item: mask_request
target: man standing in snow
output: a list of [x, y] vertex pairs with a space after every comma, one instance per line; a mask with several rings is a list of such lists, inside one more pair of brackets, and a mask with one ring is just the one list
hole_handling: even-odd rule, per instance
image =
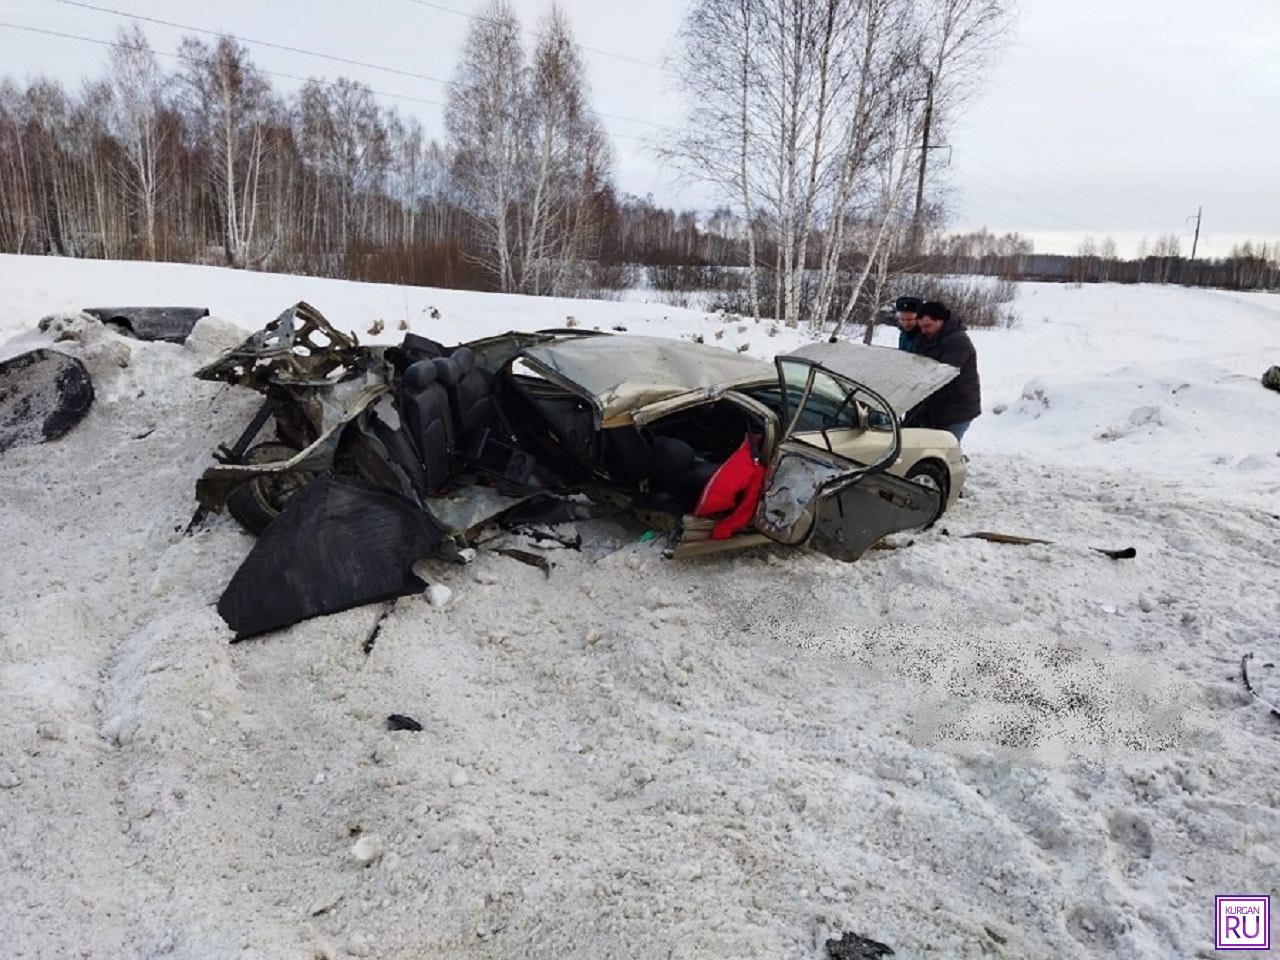
[[923, 302], [920, 298], [912, 296], [899, 296], [895, 302], [895, 309], [897, 313], [897, 322], [900, 332], [898, 344], [898, 349], [910, 352], [915, 352], [917, 344], [918, 330], [918, 312]]
[[953, 317], [948, 308], [939, 302], [927, 301], [920, 306], [918, 316], [918, 333], [915, 351], [921, 355], [959, 368], [961, 374], [929, 397], [914, 411], [913, 426], [947, 430], [960, 441], [972, 422], [981, 412], [980, 385], [975, 348], [959, 318]]

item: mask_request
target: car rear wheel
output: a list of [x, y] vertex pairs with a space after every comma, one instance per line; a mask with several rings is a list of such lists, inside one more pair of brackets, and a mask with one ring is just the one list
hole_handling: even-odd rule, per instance
[[949, 472], [944, 465], [934, 460], [925, 460], [913, 466], [904, 478], [938, 492], [940, 500], [937, 510], [926, 525], [925, 529], [933, 526], [946, 510], [950, 484]]
[[[288, 499], [313, 478], [310, 472], [301, 471], [288, 474], [266, 474], [254, 477], [238, 485], [227, 496], [226, 503], [228, 511], [247, 532], [258, 536], [282, 512]], [[245, 453], [244, 462], [251, 464], [267, 464], [289, 459], [298, 452], [294, 447], [277, 442], [266, 442], [254, 446]]]

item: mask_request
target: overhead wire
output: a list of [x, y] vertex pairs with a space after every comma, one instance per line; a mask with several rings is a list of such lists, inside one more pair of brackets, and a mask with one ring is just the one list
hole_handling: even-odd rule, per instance
[[[0, 22], [0, 28], [7, 28], [55, 37], [80, 41], [111, 48], [126, 48], [127, 44], [75, 34], [7, 22]], [[302, 82], [315, 82], [328, 87], [336, 87], [338, 82], [315, 77], [306, 77], [259, 68], [255, 68], [259, 73], [268, 76]], [[370, 92], [382, 96], [443, 108], [445, 104], [439, 101], [379, 90], [369, 87]], [[156, 50], [157, 55], [189, 62], [210, 63], [215, 61], [180, 53]]]
[[[248, 44], [380, 72], [409, 79], [434, 83], [449, 87], [454, 85], [454, 81], [432, 75], [297, 46], [221, 31], [198, 27], [162, 18], [130, 12], [82, 0], [51, 0], [55, 3], [207, 36], [226, 37]], [[1016, 194], [1007, 187], [991, 183], [969, 173], [965, 176], [1018, 206], [1036, 210], [1079, 230], [1091, 229], [1072, 217]], [[10, 23], [0, 23], [0, 27], [21, 30], [111, 47], [121, 47], [120, 43], [64, 32]], [[649, 119], [597, 111], [597, 115], [606, 119], [650, 126], [659, 130], [678, 131], [676, 127]], [[417, 5], [446, 12], [475, 21], [485, 21], [490, 19], [429, 0], [409, 0]], [[1051, 194], [967, 151], [957, 151], [963, 156], [1008, 178], [1022, 181], [1038, 193]], [[443, 108], [441, 101], [370, 88], [371, 92], [380, 96]], [[264, 75], [301, 82], [313, 79], [325, 86], [334, 87], [336, 82], [259, 68]], [[652, 67], [657, 64], [598, 48], [582, 46], [594, 52]], [[643, 143], [650, 142], [647, 138], [613, 131], [611, 136]], [[157, 51], [160, 55], [180, 59], [192, 59], [183, 54]]]
[[[401, 77], [440, 84], [447, 87], [455, 85], [454, 81], [444, 78], [306, 48], [264, 40], [230, 32], [198, 27], [147, 15], [138, 14], [80, 0], [50, 0], [55, 3], [149, 23], [208, 36], [225, 37], [244, 43], [305, 56], [309, 56], [351, 66], [374, 70]], [[599, 117], [669, 129], [669, 125], [647, 119], [597, 111]]]

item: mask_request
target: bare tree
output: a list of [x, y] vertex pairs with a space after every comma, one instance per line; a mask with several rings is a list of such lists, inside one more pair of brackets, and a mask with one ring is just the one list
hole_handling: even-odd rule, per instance
[[502, 0], [491, 0], [469, 29], [448, 95], [445, 125], [454, 148], [454, 178], [474, 217], [483, 251], [478, 260], [492, 274], [499, 289], [512, 292], [518, 288], [518, 243], [511, 217], [520, 197], [522, 175], [530, 147], [527, 95], [527, 69], [518, 22], [512, 9]]
[[169, 145], [166, 127], [162, 122], [162, 76], [156, 58], [139, 26], [135, 22], [130, 30], [121, 30], [111, 56], [111, 68], [115, 98], [112, 120], [116, 134], [125, 147], [125, 162], [122, 173], [127, 182], [141, 226], [146, 257], [155, 259], [157, 252], [157, 216], [161, 192], [171, 171], [166, 157]]
[[520, 289], [528, 293], [562, 292], [591, 236], [589, 193], [604, 177], [609, 162], [606, 138], [587, 102], [585, 72], [581, 56], [563, 12], [554, 4], [539, 29], [527, 94], [531, 147], [521, 222], [522, 247]]
[[[897, 219], [908, 150], [917, 140], [924, 117], [908, 108], [922, 49], [936, 84], [959, 91], [959, 79], [990, 36], [1003, 0], [931, 0], [924, 16], [910, 0], [696, 0], [683, 27], [679, 75], [692, 100], [687, 133], [665, 149], [665, 155], [682, 162], [689, 174], [719, 187], [724, 200], [740, 206], [747, 223], [764, 225], [774, 254], [774, 311], [789, 325], [847, 319], [846, 302], [836, 308], [836, 290], [847, 282], [856, 295]], [[749, 232], [751, 279], [754, 303], [757, 276], [754, 228]], [[853, 266], [848, 259], [854, 242], [863, 244], [861, 259]], [[958, 99], [958, 94], [940, 97], [941, 105]]]
[[187, 121], [206, 160], [220, 215], [222, 239], [227, 264], [242, 267], [252, 256], [259, 211], [259, 193], [270, 92], [264, 77], [251, 63], [246, 48], [229, 37], [220, 37], [211, 50], [201, 40], [185, 38], [180, 51], [186, 65], [182, 79]]
[[366, 85], [344, 79], [326, 85], [312, 79], [300, 92], [301, 134], [304, 155], [312, 165], [317, 177], [316, 203], [326, 200], [334, 219], [325, 221], [324, 230], [330, 246], [345, 250], [352, 242], [366, 239], [370, 224], [373, 197], [382, 186], [389, 160], [386, 126], [370, 89]]

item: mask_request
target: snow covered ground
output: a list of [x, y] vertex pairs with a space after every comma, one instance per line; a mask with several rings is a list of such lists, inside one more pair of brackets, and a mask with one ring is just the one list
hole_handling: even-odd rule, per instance
[[[191, 379], [190, 373], [235, 332], [214, 321], [185, 347], [101, 337], [85, 349], [99, 392], [93, 410], [66, 438], [0, 455], [0, 925], [7, 957], [821, 957], [824, 938], [849, 929], [892, 945], [898, 957], [1211, 958], [1214, 893], [1280, 893], [1280, 721], [1248, 698], [1238, 679], [1241, 655], [1255, 651], [1254, 672], [1276, 697], [1280, 656], [1280, 399], [1256, 380], [1280, 355], [1280, 298], [1171, 288], [1027, 285], [1018, 292], [1019, 329], [976, 333], [986, 411], [965, 440], [972, 465], [967, 495], [939, 526], [851, 566], [782, 548], [696, 562], [668, 562], [635, 524], [584, 522], [582, 552], [555, 551], [552, 576], [485, 551], [471, 567], [430, 566], [454, 597], [441, 609], [415, 597], [397, 601], [368, 657], [360, 649], [383, 607], [357, 609], [233, 647], [212, 605], [251, 542], [224, 516], [183, 538], [195, 477], [252, 412], [254, 396]], [[380, 317], [393, 341], [400, 321], [443, 341], [566, 323], [719, 341], [767, 357], [802, 338], [660, 305], [503, 297], [174, 266], [0, 257], [0, 336], [27, 348], [42, 314], [107, 303], [196, 303], [248, 331], [300, 298], [359, 333]], [[980, 529], [1054, 539], [1054, 545], [1017, 547], [959, 538]], [[417, 717], [423, 732], [386, 732], [388, 713]], [[1138, 558], [1113, 562], [1089, 548], [1133, 545]]]

